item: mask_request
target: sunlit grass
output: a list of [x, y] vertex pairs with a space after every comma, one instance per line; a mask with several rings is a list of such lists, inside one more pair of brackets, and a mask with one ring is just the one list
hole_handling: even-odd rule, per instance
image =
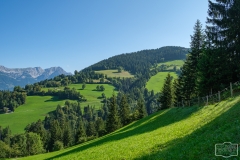
[[124, 77], [126, 78], [129, 77], [133, 77], [135, 76], [131, 74], [127, 71], [123, 71], [120, 73], [118, 73], [118, 70], [101, 70], [97, 71], [94, 72], [98, 73], [103, 73], [103, 74], [108, 76], [109, 77], [122, 77], [120, 78]]
[[[80, 92], [80, 94], [84, 96], [87, 100], [86, 102], [81, 102], [81, 106], [88, 106], [86, 105], [95, 106], [97, 110], [102, 104], [101, 101], [104, 99], [101, 99], [102, 94], [103, 92], [106, 96], [107, 97], [111, 97], [114, 91], [116, 95], [119, 92], [115, 91], [115, 87], [109, 84], [86, 84], [86, 87], [83, 91], [82, 88], [82, 84], [71, 84], [67, 86], [71, 89], [74, 88], [78, 91]], [[43, 88], [42, 90], [48, 91], [46, 90], [50, 89], [56, 89], [56, 91], [58, 90], [62, 90], [65, 88], [63, 87], [55, 87], [51, 88]], [[98, 85], [103, 85], [105, 89], [104, 91], [97, 91], [95, 90], [97, 86]]]
[[[65, 100], [59, 100], [55, 97], [49, 96], [27, 96], [26, 103], [26, 104], [19, 106], [15, 111], [15, 112], [7, 114], [0, 114], [0, 126], [4, 127], [9, 126], [12, 131], [13, 134], [18, 133], [22, 133], [24, 132], [24, 128], [30, 123], [35, 122], [39, 119], [44, 119], [46, 114], [50, 112], [55, 110], [58, 104], [63, 105], [67, 99]], [[83, 107], [88, 105], [93, 106], [97, 109], [102, 105], [101, 101], [103, 100], [100, 98], [102, 93], [106, 93], [104, 94], [108, 97], [112, 96], [113, 90], [117, 95], [117, 91], [114, 91], [114, 87], [112, 85], [106, 84], [99, 84], [105, 86], [105, 90], [103, 91], [95, 91], [96, 87], [98, 84], [86, 84], [86, 88], [82, 91], [82, 84], [72, 84], [67, 87], [73, 88], [73, 87], [83, 95], [86, 97], [87, 101], [81, 103], [82, 108], [83, 110]], [[65, 87], [60, 87], [56, 88], [61, 90]], [[44, 90], [48, 91], [48, 88], [44, 88]], [[50, 88], [53, 89], [55, 88]]]
[[184, 62], [183, 60], [174, 60], [172, 61], [164, 62], [158, 63], [158, 66], [163, 65], [161, 64], [170, 65], [168, 66], [172, 65], [181, 66], [185, 63]]
[[160, 72], [158, 73], [150, 78], [151, 79], [147, 82], [146, 87], [149, 91], [153, 90], [155, 93], [160, 92], [163, 86], [165, 78], [166, 78], [168, 73], [170, 73], [171, 76], [173, 76], [173, 78], [177, 78], [177, 74], [174, 72]]
[[211, 105], [203, 107], [199, 107], [173, 108], [161, 111], [143, 119], [133, 123], [113, 133], [86, 143], [69, 148], [65, 150], [23, 158], [24, 159], [62, 159], [66, 160], [83, 159], [97, 159], [101, 160], [120, 159], [177, 159], [218, 159], [215, 155], [214, 148], [216, 143], [228, 142], [239, 143], [240, 133], [240, 124], [239, 120], [240, 114], [240, 104], [236, 102], [240, 102], [240, 97], [234, 98], [236, 99], [224, 101], [217, 105]]
[[20, 106], [16, 109], [15, 108], [15, 112], [7, 114], [0, 114], [0, 125], [3, 127], [9, 126], [13, 134], [18, 133], [23, 133], [24, 129], [27, 125], [28, 124], [32, 122], [36, 122], [39, 119], [44, 119], [46, 114], [51, 111], [55, 110], [58, 104], [63, 105], [65, 101], [63, 100], [58, 100], [58, 99], [51, 96], [29, 96], [26, 98], [26, 102], [25, 104]]

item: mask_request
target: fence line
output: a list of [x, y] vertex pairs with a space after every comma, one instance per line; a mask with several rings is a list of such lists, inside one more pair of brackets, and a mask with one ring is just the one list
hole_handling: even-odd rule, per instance
[[230, 83], [229, 87], [224, 88], [223, 90], [219, 91], [216, 93], [212, 94], [212, 89], [210, 95], [208, 95], [201, 97], [196, 97], [189, 100], [183, 100], [179, 102], [176, 103], [176, 107], [183, 107], [196, 105], [201, 106], [203, 105], [204, 106], [211, 104], [219, 103], [221, 101], [226, 99], [230, 97], [233, 97], [237, 95], [240, 95], [240, 81], [238, 81], [234, 83], [230, 82]]

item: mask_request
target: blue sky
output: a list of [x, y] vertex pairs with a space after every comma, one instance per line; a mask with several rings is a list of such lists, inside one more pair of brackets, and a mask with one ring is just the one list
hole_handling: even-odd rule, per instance
[[133, 52], [145, 49], [152, 49], [159, 48], [163, 46], [176, 46], [189, 47], [190, 36], [193, 32], [193, 27], [197, 19], [201, 21], [204, 28], [207, 15], [208, 3], [206, 0], [185, 0], [181, 1], [175, 0], [33, 0], [0, 0], [0, 64], [10, 68], [40, 67], [45, 68], [56, 66], [60, 66], [65, 70], [72, 73], [76, 70], [80, 70], [101, 60], [106, 59], [117, 54]]

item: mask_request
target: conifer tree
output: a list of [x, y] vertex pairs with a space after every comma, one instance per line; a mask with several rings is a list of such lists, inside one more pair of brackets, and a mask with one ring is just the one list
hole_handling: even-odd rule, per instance
[[165, 80], [164, 85], [162, 89], [162, 93], [159, 98], [158, 101], [159, 101], [161, 106], [160, 109], [164, 109], [169, 108], [171, 107], [173, 103], [172, 88], [172, 83], [171, 81], [172, 79], [169, 73], [168, 74]]
[[73, 137], [70, 127], [70, 125], [69, 124], [65, 125], [65, 127], [63, 133], [63, 143], [65, 147], [71, 146], [72, 145]]
[[78, 117], [82, 116], [82, 112], [80, 104], [80, 102], [78, 102], [77, 109], [76, 114], [77, 112], [77, 116], [80, 116]]
[[[207, 35], [211, 42], [213, 47], [214, 46], [217, 48], [221, 48], [222, 52], [224, 52], [225, 60], [227, 63], [227, 65], [225, 69], [228, 69], [227, 73], [230, 73], [230, 81], [234, 81], [238, 80], [239, 77], [240, 79], [240, 66], [239, 62], [240, 58], [240, 34], [239, 36], [240, 20], [239, 16], [240, 14], [240, 1], [238, 0], [217, 0], [214, 2], [210, 0], [209, 1], [209, 5], [207, 23]], [[220, 53], [218, 56], [222, 56]]]
[[130, 108], [127, 102], [127, 100], [126, 95], [123, 95], [121, 99], [120, 106], [120, 112], [119, 114], [121, 119], [121, 123], [124, 125], [127, 125], [130, 121]]
[[88, 137], [96, 136], [97, 134], [97, 132], [95, 127], [95, 123], [92, 121], [90, 121], [87, 126], [86, 132]]
[[147, 113], [145, 103], [142, 95], [141, 94], [137, 102], [138, 117], [138, 119], [141, 119], [147, 116]]
[[117, 106], [116, 97], [114, 93], [113, 94], [108, 107], [109, 109], [109, 113], [108, 115], [106, 124], [107, 130], [109, 133], [114, 131], [118, 129], [118, 127], [119, 129], [121, 125], [120, 120], [118, 114]]
[[174, 102], [175, 106], [179, 101], [185, 100], [189, 100], [194, 97], [198, 95], [196, 83], [197, 76], [197, 68], [198, 62], [203, 51], [205, 42], [205, 37], [206, 37], [202, 29], [202, 25], [198, 19], [194, 27], [194, 32], [192, 36], [191, 35], [191, 40], [190, 44], [191, 50], [187, 56], [186, 60], [181, 70], [181, 73], [179, 77], [177, 82], [175, 82], [173, 86], [174, 88]]
[[231, 81], [231, 71], [228, 70], [231, 68], [227, 68], [228, 65], [226, 59], [226, 55], [224, 51], [223, 53], [221, 48], [215, 48], [211, 47], [213, 48], [206, 48], [201, 56], [199, 61], [198, 64], [196, 85], [197, 85], [199, 95], [202, 96], [208, 95], [212, 93], [215, 93], [221, 89], [220, 86], [224, 84], [228, 86]]
[[86, 141], [86, 137], [87, 137], [85, 128], [81, 117], [78, 118], [78, 122], [77, 126], [78, 126], [75, 137], [75, 141], [78, 145], [78, 143], [82, 143]]
[[101, 136], [105, 135], [106, 131], [105, 127], [105, 123], [101, 117], [98, 117], [96, 121], [96, 130], [98, 134], [98, 136]]
[[181, 91], [183, 95], [183, 96], [186, 100], [190, 100], [192, 97], [196, 97], [198, 95], [196, 86], [197, 72], [197, 65], [202, 52], [203, 52], [204, 45], [205, 41], [205, 34], [203, 33], [202, 26], [201, 22], [198, 19], [194, 27], [194, 32], [192, 36], [191, 37], [190, 48], [191, 46], [191, 52], [189, 52], [188, 56], [185, 63], [184, 63], [181, 75], [182, 75], [180, 81], [182, 81], [182, 87]]
[[51, 137], [50, 136], [49, 146], [49, 150], [52, 150], [53, 149], [53, 145], [55, 141], [59, 140], [60, 142], [62, 139], [62, 131], [60, 127], [59, 122], [56, 120], [54, 120], [50, 122], [50, 131], [49, 129], [50, 133]]
[[182, 100], [182, 96], [180, 88], [181, 88], [179, 81], [179, 79], [175, 79], [173, 83], [173, 91], [172, 89], [173, 95], [172, 93], [173, 97], [173, 104], [176, 108], [177, 107], [180, 105], [178, 103]]

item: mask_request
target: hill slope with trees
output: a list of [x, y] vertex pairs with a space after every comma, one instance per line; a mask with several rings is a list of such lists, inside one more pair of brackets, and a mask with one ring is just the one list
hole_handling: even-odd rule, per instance
[[163, 47], [156, 49], [146, 50], [118, 55], [109, 58], [101, 61], [86, 68], [82, 71], [89, 70], [101, 70], [116, 69], [120, 67], [121, 67], [125, 70], [130, 72], [132, 74], [144, 74], [149, 72], [149, 70], [154, 64], [159, 63], [164, 61], [177, 60], [181, 60], [186, 58], [186, 54], [188, 53], [188, 49], [187, 48], [172, 46], [166, 46], [168, 47]]
[[172, 108], [165, 110], [159, 112], [132, 123], [112, 133], [100, 138], [66, 149], [55, 152], [22, 158], [24, 160], [37, 159], [59, 159], [63, 160], [74, 159], [94, 159], [98, 160], [113, 159], [138, 159], [136, 160], [154, 159], [218, 159], [214, 154], [215, 144], [224, 142], [225, 141], [230, 141], [234, 143], [237, 143], [239, 139], [239, 123], [240, 97], [236, 97], [235, 99], [230, 99], [223, 101], [217, 105], [211, 105], [203, 107], [199, 107], [195, 106], [182, 108]]

